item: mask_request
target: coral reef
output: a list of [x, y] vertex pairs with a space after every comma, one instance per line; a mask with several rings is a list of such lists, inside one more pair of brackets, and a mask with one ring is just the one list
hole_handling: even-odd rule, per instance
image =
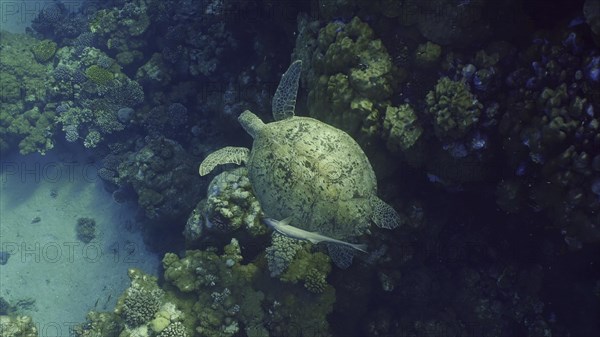
[[69, 46], [60, 49], [57, 53], [60, 59], [54, 70], [53, 77], [55, 81], [54, 85], [57, 91], [54, 97], [58, 100], [55, 110], [57, 114], [57, 120], [62, 126], [66, 141], [71, 142], [82, 141], [85, 147], [93, 148], [103, 143], [110, 136], [124, 130], [130, 121], [120, 121], [118, 112], [125, 108], [132, 109], [138, 106], [144, 99], [144, 93], [140, 84], [128, 78], [121, 70], [114, 60], [98, 49], [93, 47], [86, 47], [81, 51]]
[[[505, 178], [513, 183], [511, 189], [499, 187], [498, 202], [505, 205], [507, 199], [517, 204], [508, 209], [522, 208], [533, 203], [538, 211], [544, 211], [564, 235], [566, 243], [575, 248], [581, 246], [581, 242], [599, 242], [600, 232], [595, 224], [599, 221], [600, 198], [594, 180], [600, 169], [600, 137], [597, 113], [599, 104], [596, 96], [590, 94], [598, 89], [598, 77], [594, 69], [598, 63], [594, 48], [577, 38], [577, 32], [565, 31], [560, 40], [539, 39], [534, 41], [522, 54], [517, 68], [506, 77], [510, 92], [506, 110], [503, 114], [499, 129], [508, 160], [506, 170], [513, 173]], [[514, 191], [520, 191], [514, 197]]]
[[307, 21], [301, 22], [301, 38], [297, 38], [295, 56], [303, 60], [304, 68], [301, 80], [309, 88], [308, 99], [308, 108], [311, 116], [346, 131], [359, 140], [378, 135], [382, 118], [385, 112], [395, 88], [402, 79], [402, 71], [394, 66], [390, 57], [381, 40], [377, 39], [368, 24], [356, 17], [347, 23], [337, 21], [331, 22], [317, 32], [312, 29], [313, 25]]
[[[329, 328], [325, 317], [331, 312], [335, 297], [335, 289], [326, 283], [325, 278], [330, 269], [329, 257], [322, 253], [311, 253], [307, 250], [302, 253], [300, 259], [290, 265], [285, 282], [293, 283], [282, 287], [271, 282], [280, 282], [274, 279], [265, 278], [258, 266], [252, 263], [243, 264], [239, 243], [233, 238], [221, 255], [210, 249], [205, 251], [195, 250], [186, 251], [185, 257], [181, 258], [171, 253], [166, 254], [163, 260], [166, 282], [185, 294], [194, 293], [196, 300], [193, 306], [191, 315], [198, 318], [195, 331], [202, 336], [231, 336], [241, 333], [251, 336], [278, 335], [288, 331], [290, 327], [319, 335], [329, 335]], [[298, 281], [304, 282], [306, 288], [293, 286]]]
[[3, 31], [0, 34], [0, 49], [2, 49], [2, 57], [0, 57], [0, 78], [2, 78], [2, 99], [0, 103], [0, 151], [4, 153], [14, 149], [17, 145], [22, 155], [34, 152], [45, 153], [54, 147], [52, 136], [55, 130], [54, 123], [55, 114], [46, 102], [51, 90], [47, 85], [49, 78], [48, 65], [43, 65], [37, 62], [32, 50], [42, 42], [28, 36], [22, 36]]
[[427, 41], [427, 42], [418, 46], [414, 53], [414, 58], [415, 64], [421, 67], [426, 68], [434, 66], [439, 60], [441, 55], [442, 50], [440, 46], [434, 43]]
[[89, 21], [89, 30], [98, 36], [107, 49], [117, 53], [130, 53], [142, 49], [146, 45], [146, 41], [143, 36], [150, 24], [150, 18], [148, 12], [148, 7], [145, 1], [128, 1], [123, 3], [121, 7], [115, 7], [98, 10]]
[[[135, 151], [129, 151], [120, 155], [121, 160], [110, 168], [103, 171], [103, 178], [108, 181], [119, 186], [131, 186], [136, 193], [138, 203], [148, 218], [158, 220], [162, 217], [178, 217], [185, 218], [195, 206], [201, 192], [198, 186], [202, 186], [202, 179], [198, 176], [195, 161], [188, 155], [180, 144], [175, 141], [160, 137], [162, 138], [148, 139]], [[188, 186], [197, 186], [191, 190]]]
[[241, 327], [261, 325], [264, 313], [260, 303], [265, 298], [263, 293], [252, 288], [253, 281], [257, 277], [258, 269], [254, 264], [241, 264], [242, 257], [239, 245], [234, 238], [226, 247], [223, 255], [218, 255], [211, 251], [187, 251], [185, 257], [180, 259], [174, 254], [166, 254], [163, 260], [165, 271], [165, 280], [184, 293], [195, 292], [199, 298], [192, 308], [194, 317], [198, 317], [199, 321], [195, 331], [204, 336], [231, 336], [236, 334]]

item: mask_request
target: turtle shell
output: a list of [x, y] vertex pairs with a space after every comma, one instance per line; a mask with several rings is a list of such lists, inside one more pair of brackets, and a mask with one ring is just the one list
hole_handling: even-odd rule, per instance
[[368, 159], [358, 144], [345, 132], [314, 119], [306, 117], [294, 117], [266, 124], [256, 134], [247, 165], [250, 179], [255, 193], [266, 216], [278, 219], [292, 217], [291, 225], [338, 239], [345, 239], [363, 234], [369, 226], [373, 210], [370, 206], [370, 198], [376, 195], [376, 178]]

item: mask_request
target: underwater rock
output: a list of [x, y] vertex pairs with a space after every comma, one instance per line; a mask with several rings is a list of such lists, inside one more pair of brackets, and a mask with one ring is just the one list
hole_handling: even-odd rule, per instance
[[9, 252], [5, 251], [0, 251], [0, 265], [5, 265], [8, 261], [11, 255]]
[[78, 239], [87, 244], [95, 238], [96, 234], [96, 223], [94, 219], [82, 217], [78, 219], [77, 224], [76, 230]]

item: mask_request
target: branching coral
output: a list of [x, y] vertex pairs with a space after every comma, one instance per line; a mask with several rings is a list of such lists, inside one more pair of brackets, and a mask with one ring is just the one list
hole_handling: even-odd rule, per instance
[[119, 299], [114, 312], [122, 317], [129, 327], [133, 328], [145, 324], [151, 320], [158, 311], [161, 305], [164, 292], [160, 289], [156, 283], [156, 278], [144, 274], [138, 270], [134, 269], [129, 269], [129, 276], [131, 280], [131, 285]]
[[302, 243], [295, 239], [283, 235], [276, 232], [272, 233], [272, 245], [265, 250], [269, 269], [272, 277], [279, 276], [287, 269], [299, 250], [302, 249]]

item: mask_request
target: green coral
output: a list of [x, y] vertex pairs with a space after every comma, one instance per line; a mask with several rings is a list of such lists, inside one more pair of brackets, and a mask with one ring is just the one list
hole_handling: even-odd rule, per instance
[[87, 148], [93, 148], [97, 146], [102, 140], [103, 138], [101, 134], [96, 130], [90, 130], [88, 134], [86, 136], [84, 140], [84, 146]]
[[102, 134], [109, 134], [115, 132], [122, 131], [126, 126], [119, 122], [117, 113], [109, 108], [115, 109], [115, 106], [102, 106], [94, 110], [94, 124], [98, 127]]
[[50, 40], [43, 40], [33, 46], [32, 49], [33, 54], [36, 60], [41, 63], [44, 63], [51, 59], [55, 54], [57, 49], [57, 45], [54, 41]]
[[114, 79], [114, 74], [110, 71], [103, 68], [97, 65], [90, 65], [85, 71], [87, 78], [97, 85], [105, 85]]
[[1, 88], [2, 99], [3, 105], [6, 103], [14, 103], [20, 100], [21, 96], [21, 85], [19, 81], [16, 76], [10, 73], [2, 71], [0, 75], [2, 79]]
[[253, 192], [248, 175], [247, 167], [240, 167], [232, 170], [223, 172], [215, 177], [211, 182], [208, 188], [207, 195], [207, 200], [204, 212], [211, 224], [221, 231], [231, 232], [243, 228], [253, 235], [261, 235], [266, 233], [266, 226], [260, 222], [260, 218], [262, 215], [260, 204]]
[[298, 251], [295, 257], [286, 270], [281, 276], [280, 279], [285, 282], [295, 283], [299, 281], [305, 281], [309, 273], [314, 273], [315, 271], [326, 277], [331, 270], [331, 259], [327, 254], [320, 252], [311, 252], [309, 248], [305, 245], [302, 250]]
[[454, 81], [446, 77], [442, 77], [438, 81], [434, 89], [426, 95], [427, 113], [432, 117], [435, 135], [441, 140], [457, 140], [465, 136], [477, 122], [481, 113], [482, 105], [471, 92], [467, 84], [462, 81]]
[[435, 65], [435, 63], [439, 61], [441, 54], [442, 50], [441, 46], [438, 45], [429, 41], [425, 43], [419, 45], [415, 51], [414, 58], [416, 64], [422, 67], [429, 67]]
[[[332, 22], [320, 30], [316, 38], [303, 46], [297, 45], [295, 53], [303, 57], [306, 69], [302, 77], [307, 87], [311, 88], [308, 95], [308, 108], [311, 116], [346, 131], [363, 143], [366, 138], [377, 136], [381, 127], [381, 118], [398, 82], [402, 80], [402, 72], [392, 64], [391, 58], [381, 40], [376, 39], [371, 28], [357, 17], [346, 24]], [[306, 50], [307, 46], [315, 46], [313, 50]]]
[[44, 154], [55, 146], [51, 137], [54, 126], [53, 124], [54, 114], [49, 112], [41, 113], [37, 106], [15, 117], [7, 115], [2, 124], [7, 125], [6, 132], [14, 135], [18, 135], [22, 137], [18, 144], [21, 154], [26, 154], [36, 152]]
[[0, 331], [2, 337], [38, 337], [38, 332], [36, 327], [32, 320], [30, 316], [10, 316], [0, 315]]
[[408, 104], [403, 104], [398, 107], [388, 106], [386, 109], [385, 117], [383, 127], [387, 140], [387, 147], [392, 151], [405, 151], [413, 146], [422, 134], [423, 130], [418, 121], [415, 113], [412, 107]]
[[311, 269], [306, 273], [305, 278], [304, 285], [306, 289], [314, 293], [323, 293], [328, 285], [326, 279], [326, 275], [320, 271], [316, 269]]

